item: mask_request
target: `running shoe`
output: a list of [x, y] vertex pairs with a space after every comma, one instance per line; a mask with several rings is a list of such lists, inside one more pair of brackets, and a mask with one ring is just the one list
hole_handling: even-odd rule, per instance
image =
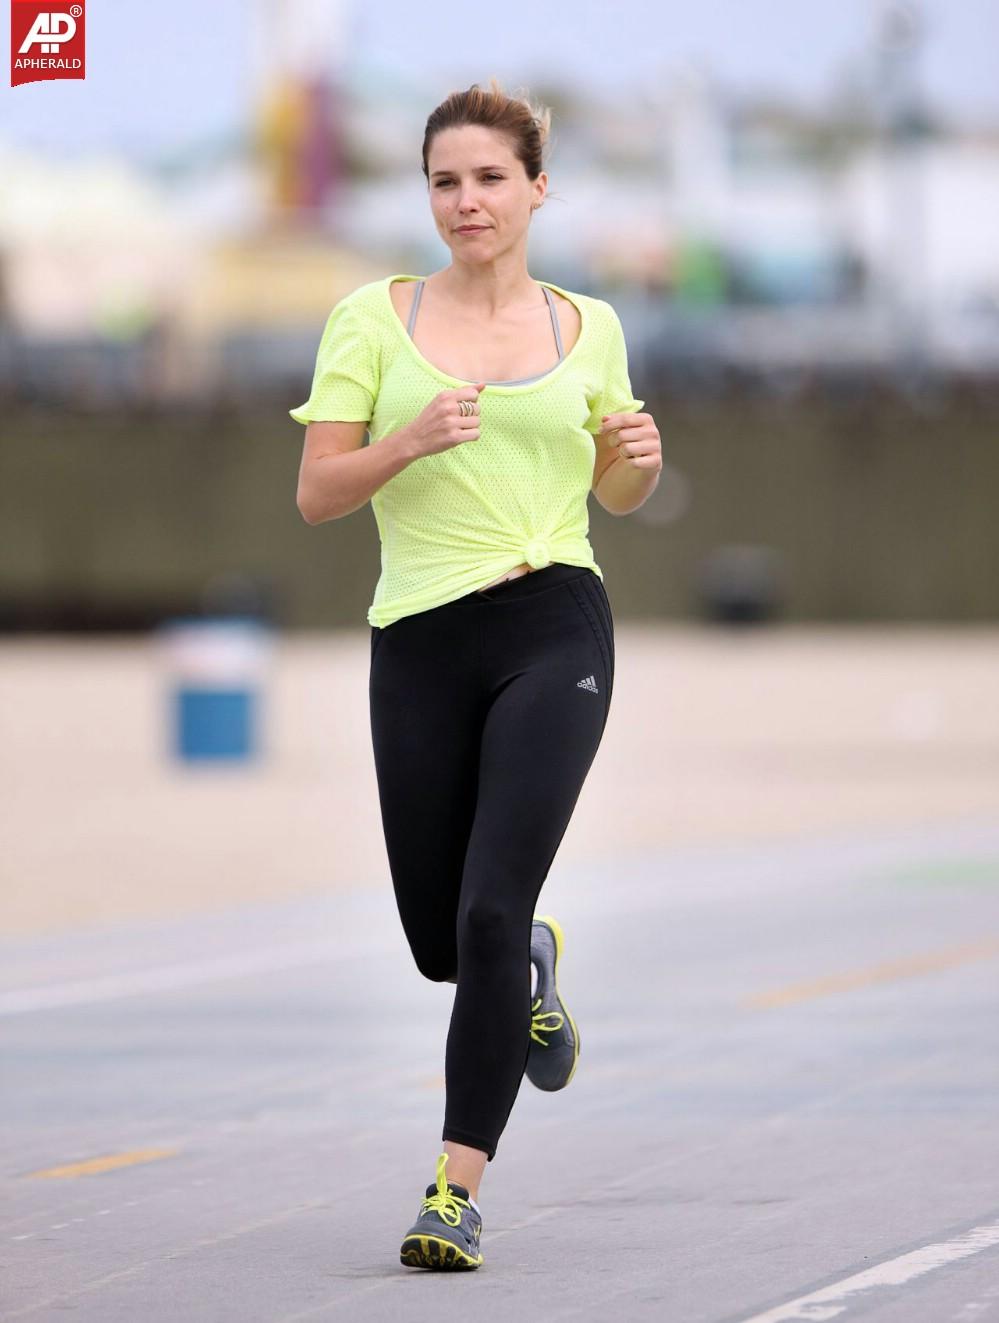
[[558, 922], [551, 916], [536, 916], [532, 924], [531, 959], [538, 974], [532, 1009], [529, 1052], [526, 1067], [527, 1078], [538, 1088], [547, 1091], [555, 1091], [565, 1087], [572, 1079], [576, 1069], [580, 1048], [578, 1029], [557, 989], [557, 967], [564, 945], [564, 935]]
[[480, 1248], [482, 1220], [477, 1204], [471, 1200], [468, 1189], [460, 1184], [446, 1181], [444, 1173], [449, 1154], [443, 1151], [438, 1160], [436, 1183], [428, 1186], [417, 1220], [406, 1234], [400, 1250], [400, 1260], [405, 1265], [419, 1268], [459, 1270], [478, 1268], [484, 1261]]

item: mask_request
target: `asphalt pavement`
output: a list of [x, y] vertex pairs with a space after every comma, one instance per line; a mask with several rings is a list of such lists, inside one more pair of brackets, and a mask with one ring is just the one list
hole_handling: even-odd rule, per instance
[[0, 1034], [3, 1040], [2, 1319], [84, 1319], [110, 1323], [291, 1323], [297, 1320], [561, 1319], [731, 1323], [864, 1317], [865, 1323], [985, 1323], [999, 1314], [999, 821], [973, 815], [936, 824], [814, 831], [801, 838], [737, 839], [555, 861], [538, 909], [558, 916], [567, 936], [559, 983], [581, 1031], [581, 1062], [568, 1089], [545, 1095], [525, 1081], [481, 1189], [484, 1267], [467, 1274], [421, 1272], [399, 1264], [398, 1246], [434, 1173], [444, 1106], [444, 1045], [454, 985], [426, 982], [411, 961], [388, 888], [362, 887], [59, 932], [10, 935], [0, 945]]

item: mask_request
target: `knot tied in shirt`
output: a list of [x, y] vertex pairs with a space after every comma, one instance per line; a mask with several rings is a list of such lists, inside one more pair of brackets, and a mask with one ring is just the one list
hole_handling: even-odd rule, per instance
[[524, 552], [526, 562], [534, 569], [543, 568], [552, 562], [548, 543], [542, 539], [532, 539], [525, 544]]

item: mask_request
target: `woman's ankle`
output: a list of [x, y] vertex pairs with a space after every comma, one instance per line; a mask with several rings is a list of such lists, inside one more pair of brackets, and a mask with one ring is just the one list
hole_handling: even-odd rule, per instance
[[448, 1153], [445, 1175], [447, 1180], [463, 1186], [469, 1190], [470, 1196], [478, 1202], [480, 1185], [488, 1154], [484, 1151], [452, 1140], [446, 1140], [443, 1145], [443, 1151]]

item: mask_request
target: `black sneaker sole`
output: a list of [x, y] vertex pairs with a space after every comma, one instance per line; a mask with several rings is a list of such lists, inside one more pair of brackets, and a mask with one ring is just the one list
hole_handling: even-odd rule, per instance
[[450, 1240], [425, 1234], [407, 1235], [402, 1244], [400, 1252], [400, 1262], [407, 1266], [437, 1270], [466, 1270], [478, 1268], [484, 1261], [482, 1254], [475, 1258], [465, 1253]]

